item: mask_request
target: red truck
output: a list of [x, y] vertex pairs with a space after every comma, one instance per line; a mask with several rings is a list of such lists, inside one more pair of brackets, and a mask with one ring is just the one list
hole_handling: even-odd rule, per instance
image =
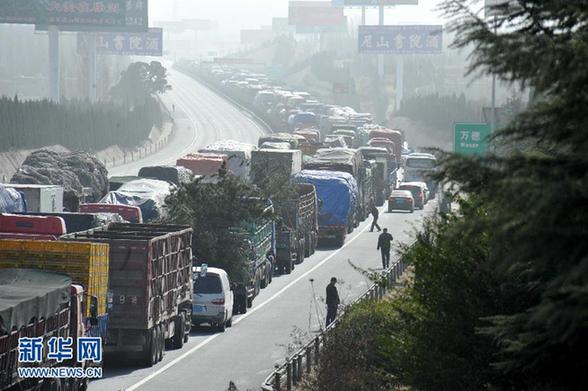
[[188, 339], [192, 307], [192, 228], [183, 226], [147, 224], [131, 224], [115, 223], [107, 226], [64, 236], [64, 240], [87, 241], [109, 244], [109, 288], [111, 295], [109, 302], [108, 327], [104, 344], [105, 354], [124, 355], [138, 360], [150, 367], [162, 359], [166, 343], [180, 349]]
[[39, 270], [21, 269], [3, 269], [0, 275], [0, 390], [17, 390], [21, 391], [44, 390], [86, 390], [88, 379], [74, 378], [65, 379], [49, 378], [20, 378], [18, 370], [27, 367], [76, 367], [84, 369], [87, 364], [82, 364], [73, 359], [58, 364], [57, 361], [47, 359], [47, 355], [42, 355], [41, 362], [25, 364], [19, 361], [19, 339], [42, 337], [45, 348], [50, 337], [72, 337], [72, 346], [76, 347], [78, 338], [86, 336], [83, 321], [83, 306], [84, 289], [78, 285], [72, 285], [71, 278], [64, 274]]

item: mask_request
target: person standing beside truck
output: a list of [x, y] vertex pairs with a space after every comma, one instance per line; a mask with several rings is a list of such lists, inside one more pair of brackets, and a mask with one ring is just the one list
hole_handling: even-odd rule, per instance
[[393, 236], [388, 232], [387, 228], [383, 228], [383, 233], [379, 236], [378, 240], [377, 249], [381, 251], [383, 269], [388, 269], [389, 267], [390, 255], [391, 243], [393, 240]]
[[379, 233], [381, 230], [380, 226], [377, 224], [379, 216], [379, 212], [376, 206], [374, 205], [372, 205], [370, 212], [371, 213], [373, 217], [373, 221], [371, 227], [370, 232], [373, 232], [375, 226], [375, 229], [376, 227]]
[[337, 280], [336, 277], [332, 277], [329, 283], [326, 288], [326, 299], [327, 309], [326, 328], [333, 322], [337, 315], [338, 307], [340, 301], [337, 288], [336, 287]]

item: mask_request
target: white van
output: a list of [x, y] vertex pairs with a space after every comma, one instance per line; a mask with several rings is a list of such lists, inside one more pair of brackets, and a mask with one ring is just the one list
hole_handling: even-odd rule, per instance
[[193, 267], [193, 283], [194, 287], [192, 305], [192, 325], [198, 325], [204, 323], [208, 323], [223, 333], [226, 327], [232, 327], [233, 303], [234, 297], [231, 288], [228, 274], [222, 269], [210, 267]]

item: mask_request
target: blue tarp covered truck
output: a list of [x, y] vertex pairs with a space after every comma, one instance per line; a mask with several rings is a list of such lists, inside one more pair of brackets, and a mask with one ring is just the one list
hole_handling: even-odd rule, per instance
[[354, 225], [354, 218], [359, 196], [357, 183], [353, 176], [349, 173], [334, 171], [304, 170], [297, 174], [295, 178], [297, 183], [306, 183], [314, 185], [316, 189], [319, 204], [318, 219], [318, 232], [319, 238], [335, 238], [337, 244], [342, 246], [345, 240], [346, 234], [352, 232]]

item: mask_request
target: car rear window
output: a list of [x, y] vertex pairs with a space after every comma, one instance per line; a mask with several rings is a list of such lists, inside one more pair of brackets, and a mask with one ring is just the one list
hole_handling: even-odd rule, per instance
[[194, 283], [194, 293], [203, 294], [213, 294], [222, 293], [222, 286], [220, 278], [218, 275], [213, 275], [209, 274], [204, 277], [198, 276]]

